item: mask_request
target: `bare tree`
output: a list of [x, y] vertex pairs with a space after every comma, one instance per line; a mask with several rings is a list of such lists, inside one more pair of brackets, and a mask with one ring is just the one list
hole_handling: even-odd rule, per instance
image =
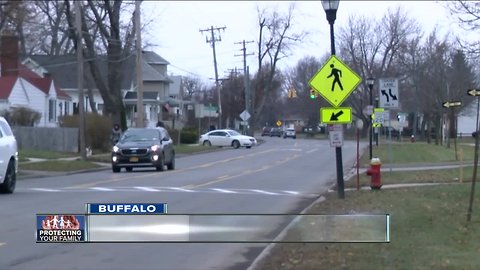
[[401, 50], [413, 39], [417, 39], [421, 32], [418, 23], [413, 19], [409, 18], [407, 14], [402, 8], [399, 7], [394, 10], [388, 10], [386, 14], [379, 20], [370, 19], [364, 16], [351, 16], [347, 26], [340, 29], [338, 41], [339, 41], [340, 54], [345, 61], [354, 70], [364, 79], [362, 84], [358, 88], [345, 102], [353, 107], [353, 114], [358, 118], [362, 119], [364, 123], [364, 134], [368, 130], [370, 122], [369, 116], [363, 114], [363, 110], [370, 102], [370, 92], [365, 79], [369, 77], [381, 78], [384, 77], [399, 77], [405, 81], [404, 71], [400, 69], [399, 60], [399, 56], [405, 52]]
[[[82, 28], [85, 47], [83, 51], [92, 76], [104, 102], [104, 114], [110, 116], [113, 122], [121, 123], [122, 128], [126, 128], [125, 110], [121, 90], [121, 86], [123, 71], [123, 67], [128, 58], [133, 56], [132, 51], [133, 41], [135, 34], [135, 29], [133, 26], [133, 12], [130, 20], [125, 23], [120, 18], [124, 7], [122, 7], [123, 1], [103, 1], [99, 2], [91, 0], [87, 0], [87, 5], [82, 11]], [[106, 80], [102, 75], [99, 63], [96, 55], [106, 52], [107, 69]], [[66, 16], [70, 28], [75, 30], [74, 23], [74, 17], [70, 1], [66, 0]]]
[[258, 24], [259, 28], [257, 45], [258, 51], [257, 57], [258, 63], [258, 70], [255, 76], [254, 91], [254, 111], [252, 115], [254, 126], [256, 122], [257, 116], [261, 114], [264, 108], [267, 99], [272, 91], [277, 90], [273, 87], [273, 83], [277, 70], [277, 65], [279, 61], [288, 56], [295, 43], [299, 42], [306, 36], [306, 32], [292, 33], [292, 24], [294, 20], [294, 5], [290, 5], [287, 14], [284, 15], [275, 10], [270, 13], [265, 10], [258, 10]]

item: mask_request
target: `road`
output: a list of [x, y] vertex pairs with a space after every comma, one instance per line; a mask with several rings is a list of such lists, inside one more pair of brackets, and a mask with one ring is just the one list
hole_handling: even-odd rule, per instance
[[[178, 158], [176, 171], [157, 172], [149, 169], [138, 170], [128, 173], [123, 170], [120, 174], [114, 174], [109, 170], [71, 175], [22, 180], [18, 182], [16, 194], [0, 196], [0, 269], [164, 269], [245, 269], [267, 244], [237, 243], [84, 243], [45, 244], [35, 243], [35, 214], [40, 213], [85, 213], [85, 203], [130, 202], [167, 203], [169, 213], [182, 214], [219, 214], [226, 213], [271, 214], [298, 213], [327, 190], [336, 180], [335, 150], [324, 140], [314, 140], [266, 138], [266, 142], [251, 149], [233, 149]], [[353, 166], [356, 155], [356, 143], [346, 141], [342, 151], [345, 172]], [[275, 224], [258, 224], [271, 227], [269, 234], [275, 235], [287, 224], [287, 220]]]

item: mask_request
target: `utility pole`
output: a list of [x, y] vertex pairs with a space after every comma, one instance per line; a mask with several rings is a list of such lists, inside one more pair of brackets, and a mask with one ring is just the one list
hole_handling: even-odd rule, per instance
[[[242, 55], [234, 55], [237, 56], [243, 56], [244, 72], [244, 82], [245, 104], [245, 109], [250, 115], [254, 114], [252, 112], [252, 107], [250, 86], [249, 81], [249, 75], [247, 71], [246, 57], [249, 55], [254, 55], [253, 53], [247, 54], [246, 51], [246, 44], [248, 43], [252, 43], [255, 41], [247, 41], [243, 40], [242, 42], [236, 42], [235, 44], [243, 44], [243, 48], [239, 50], [244, 52], [243, 53]], [[253, 132], [251, 130], [251, 117], [247, 120], [248, 124], [247, 134], [251, 136]]]
[[136, 127], [140, 127], [140, 128], [144, 127], [144, 117], [143, 94], [143, 89], [142, 66], [142, 58], [141, 37], [140, 14], [140, 7], [141, 1], [135, 1], [135, 20], [136, 42], [136, 75], [137, 97], [137, 112]]
[[76, 50], [77, 54], [77, 84], [79, 93], [79, 100], [78, 104], [79, 108], [79, 132], [80, 154], [82, 160], [86, 160], [86, 136], [85, 132], [86, 128], [85, 119], [85, 106], [83, 83], [84, 76], [83, 65], [83, 45], [82, 38], [83, 40], [82, 29], [81, 8], [82, 1], [75, 1], [75, 19], [77, 34]]
[[206, 36], [206, 43], [210, 43], [212, 44], [213, 52], [214, 65], [215, 75], [215, 85], [218, 95], [218, 126], [217, 128], [221, 129], [221, 118], [222, 114], [221, 101], [221, 96], [219, 83], [218, 74], [217, 64], [216, 57], [215, 42], [220, 41], [221, 41], [221, 37], [220, 35], [216, 36], [215, 31], [225, 30], [227, 28], [225, 27], [215, 27], [215, 29], [212, 25], [209, 29], [204, 29], [199, 31], [202, 33], [208, 31], [210, 31], [211, 36], [210, 39]]

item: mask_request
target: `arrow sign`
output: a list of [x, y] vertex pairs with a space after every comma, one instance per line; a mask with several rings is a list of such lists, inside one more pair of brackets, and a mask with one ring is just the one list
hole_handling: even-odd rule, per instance
[[343, 114], [343, 110], [340, 110], [338, 113], [332, 112], [332, 114], [330, 118], [330, 121], [338, 121], [339, 119], [338, 117], [342, 115]]
[[350, 107], [342, 107], [340, 108], [321, 108], [320, 111], [320, 119], [322, 123], [331, 124], [338, 124], [351, 123], [352, 121], [352, 108]]
[[454, 101], [452, 102], [444, 102], [442, 105], [443, 107], [448, 108], [457, 106], [461, 106], [462, 103], [459, 101]]
[[469, 90], [467, 91], [468, 95], [473, 96], [480, 96], [480, 90], [474, 89]]

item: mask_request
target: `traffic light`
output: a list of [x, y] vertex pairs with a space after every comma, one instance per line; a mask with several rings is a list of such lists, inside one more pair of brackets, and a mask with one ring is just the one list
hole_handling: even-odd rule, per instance
[[315, 90], [314, 89], [310, 89], [310, 97], [311, 99], [315, 99], [317, 95], [316, 94]]

